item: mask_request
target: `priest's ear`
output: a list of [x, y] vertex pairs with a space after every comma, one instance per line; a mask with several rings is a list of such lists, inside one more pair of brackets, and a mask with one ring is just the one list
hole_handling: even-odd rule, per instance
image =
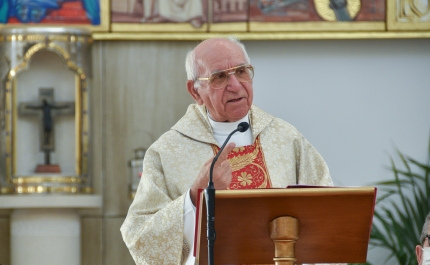
[[195, 86], [195, 82], [192, 80], [188, 80], [186, 86], [187, 84], [187, 89], [189, 93], [199, 106], [203, 104], [203, 101], [199, 93], [199, 91]]

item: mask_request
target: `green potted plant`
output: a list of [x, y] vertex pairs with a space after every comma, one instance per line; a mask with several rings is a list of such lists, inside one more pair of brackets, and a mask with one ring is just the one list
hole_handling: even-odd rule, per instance
[[378, 188], [379, 197], [376, 203], [373, 225], [370, 237], [369, 248], [380, 247], [389, 250], [389, 254], [384, 263], [385, 264], [414, 265], [418, 264], [415, 255], [415, 247], [420, 241], [419, 239], [426, 215], [430, 212], [430, 142], [429, 140], [428, 153], [428, 158], [425, 164], [403, 154], [397, 148], [397, 155], [401, 162], [403, 168], [399, 168], [395, 163], [393, 157], [390, 157], [391, 166], [390, 169], [393, 173], [395, 179], [386, 181], [375, 183]]

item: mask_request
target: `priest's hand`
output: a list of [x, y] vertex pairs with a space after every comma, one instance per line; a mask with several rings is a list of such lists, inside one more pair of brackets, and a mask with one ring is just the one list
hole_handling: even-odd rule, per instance
[[[229, 160], [227, 159], [228, 155], [235, 147], [235, 143], [228, 143], [225, 147], [219, 157], [213, 168], [213, 181], [215, 189], [220, 190], [225, 190], [230, 185], [232, 178], [232, 172]], [[191, 188], [190, 193], [191, 200], [194, 206], [196, 205], [197, 197], [198, 190], [207, 188], [209, 180], [210, 168], [213, 158], [211, 158], [204, 164], [199, 173], [197, 178]]]

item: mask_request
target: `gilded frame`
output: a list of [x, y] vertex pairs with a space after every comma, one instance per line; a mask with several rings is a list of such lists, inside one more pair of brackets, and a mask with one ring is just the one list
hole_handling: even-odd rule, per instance
[[146, 23], [111, 23], [111, 31], [114, 32], [173, 32], [196, 33], [204, 33], [208, 31], [208, 23], [204, 23], [200, 28], [195, 28], [189, 23], [156, 23], [152, 24]]
[[318, 32], [336, 32], [343, 31], [341, 32], [356, 31], [365, 31], [372, 32], [379, 31], [381, 32], [386, 30], [385, 22], [297, 22], [293, 23], [283, 22], [249, 22], [249, 28], [251, 32]]
[[249, 31], [249, 23], [247, 22], [224, 22], [222, 23], [215, 23], [209, 24], [209, 28], [208, 31], [214, 33], [234, 32], [245, 32]]
[[[88, 160], [89, 146], [89, 104], [87, 84], [87, 77], [82, 68], [69, 59], [70, 55], [60, 46], [52, 42], [41, 42], [31, 47], [23, 56], [24, 60], [18, 65], [9, 71], [5, 81], [5, 113], [6, 111], [5, 124], [6, 137], [5, 146], [6, 153], [5, 166], [5, 172], [6, 182], [11, 186], [7, 187], [1, 187], [0, 193], [49, 193], [53, 192], [66, 193], [92, 193], [92, 187], [80, 187], [76, 185], [88, 183], [88, 169], [89, 164]], [[15, 135], [17, 120], [17, 104], [16, 100], [17, 86], [16, 81], [17, 75], [28, 68], [29, 62], [34, 54], [42, 50], [46, 50], [57, 53], [64, 61], [68, 69], [75, 73], [75, 96], [76, 100], [75, 113], [79, 113], [75, 117], [75, 150], [76, 154], [75, 161], [75, 165], [76, 175], [68, 175], [56, 174], [19, 176], [15, 176], [16, 168], [16, 139]], [[43, 183], [55, 183], [60, 186], [52, 186], [40, 185]], [[88, 40], [78, 37], [71, 40], [79, 42]], [[56, 36], [52, 36], [51, 40], [55, 40]]]
[[0, 29], [5, 28], [14, 28], [18, 26], [25, 26], [27, 25], [33, 27], [50, 27], [59, 26], [67, 28], [76, 28], [76, 27], [88, 29], [92, 32], [109, 32], [110, 28], [110, 0], [100, 0], [100, 25], [81, 24], [63, 23], [65, 24], [59, 23], [45, 23], [41, 24], [35, 23], [28, 24], [24, 23], [12, 23], [0, 24]]
[[427, 0], [428, 2], [427, 10], [421, 10], [413, 0], [394, 0], [390, 1], [387, 1], [387, 29], [390, 31], [430, 31], [430, 0]]

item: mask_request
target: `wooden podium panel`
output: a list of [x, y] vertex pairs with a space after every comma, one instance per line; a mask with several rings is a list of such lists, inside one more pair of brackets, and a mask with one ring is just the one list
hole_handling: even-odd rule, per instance
[[[222, 190], [216, 191], [215, 214], [215, 228], [216, 232], [215, 249], [215, 264], [272, 264], [275, 253], [274, 244], [269, 237], [268, 226], [269, 222], [278, 217], [285, 216], [295, 217], [300, 223], [300, 228], [299, 238], [296, 244], [295, 254], [297, 259], [296, 264], [307, 263], [366, 263], [368, 244], [372, 224], [376, 193], [376, 188], [372, 187], [349, 188], [329, 187], [316, 187], [314, 188], [259, 189], [247, 190]], [[206, 208], [204, 196], [202, 191], [199, 205], [198, 216], [201, 225], [197, 227], [196, 260], [201, 264], [208, 264], [208, 258], [206, 229]]]

